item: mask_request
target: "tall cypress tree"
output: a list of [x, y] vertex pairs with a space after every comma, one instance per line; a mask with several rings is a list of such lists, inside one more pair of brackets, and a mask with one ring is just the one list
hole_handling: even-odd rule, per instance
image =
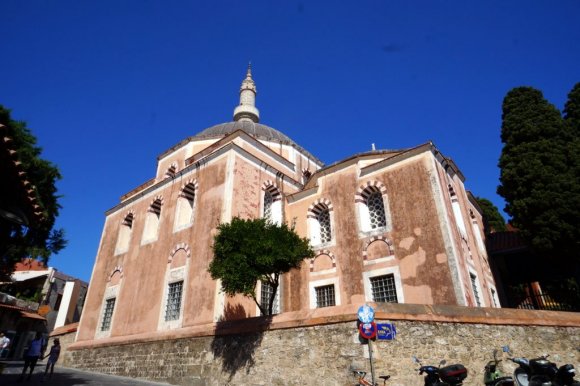
[[498, 209], [490, 200], [480, 197], [476, 197], [477, 202], [483, 211], [483, 215], [484, 231], [486, 235], [496, 232], [501, 232], [506, 230], [506, 224], [504, 219], [500, 213]]
[[568, 99], [564, 111], [564, 116], [565, 132], [567, 143], [567, 160], [568, 158], [567, 178], [569, 185], [568, 205], [569, 209], [566, 219], [571, 225], [572, 232], [569, 241], [569, 245], [570, 253], [575, 257], [577, 261], [580, 261], [580, 81], [572, 89], [568, 95]]
[[[571, 214], [578, 212], [578, 193], [573, 187], [579, 180], [572, 181], [569, 166], [573, 163], [570, 142], [572, 135], [568, 125], [564, 121], [558, 109], [547, 101], [539, 90], [529, 87], [519, 87], [508, 92], [503, 103], [503, 117], [501, 139], [504, 145], [499, 162], [501, 171], [498, 192], [507, 202], [505, 210], [512, 218], [512, 222], [537, 253], [550, 256], [572, 256], [576, 254], [576, 241], [578, 237], [578, 216], [572, 218]], [[572, 102], [570, 110], [573, 116], [577, 111], [577, 102]]]

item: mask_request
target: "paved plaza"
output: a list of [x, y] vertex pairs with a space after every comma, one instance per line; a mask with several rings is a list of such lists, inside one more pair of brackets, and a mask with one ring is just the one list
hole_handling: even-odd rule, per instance
[[146, 386], [150, 386], [169, 385], [166, 383], [159, 383], [151, 382], [124, 377], [115, 376], [78, 370], [69, 368], [55, 367], [55, 371], [51, 379], [47, 379], [42, 382], [42, 376], [45, 368], [46, 362], [39, 362], [30, 380], [26, 380], [26, 376], [19, 384], [18, 380], [23, 367], [23, 361], [2, 361], [0, 365], [4, 369], [0, 375], [0, 386], [25, 385], [47, 385], [64, 386], [91, 385], [95, 386], [100, 385]]

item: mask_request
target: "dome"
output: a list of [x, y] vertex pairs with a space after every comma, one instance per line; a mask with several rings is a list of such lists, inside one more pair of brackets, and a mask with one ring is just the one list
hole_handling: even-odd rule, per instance
[[273, 128], [262, 124], [244, 120], [233, 122], [227, 122], [210, 127], [195, 135], [194, 138], [202, 139], [203, 138], [216, 138], [223, 137], [237, 130], [241, 130], [249, 134], [257, 139], [268, 140], [268, 141], [272, 140], [286, 144], [297, 145], [297, 144], [284, 134]]
[[286, 135], [275, 129], [266, 125], [248, 120], [238, 120], [240, 121], [222, 123], [208, 128], [202, 131], [193, 137], [193, 139], [205, 139], [222, 138], [229, 134], [239, 130], [241, 130], [258, 140], [272, 141], [292, 146], [321, 164], [323, 163], [320, 160], [304, 149]]

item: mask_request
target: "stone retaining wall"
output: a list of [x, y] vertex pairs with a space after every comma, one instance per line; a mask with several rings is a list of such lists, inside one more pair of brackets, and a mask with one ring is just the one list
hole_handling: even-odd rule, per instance
[[[320, 315], [315, 311], [309, 315], [279, 315], [271, 320], [256, 318], [218, 324], [210, 336], [197, 332], [188, 337], [134, 337], [104, 341], [76, 342], [66, 354], [66, 364], [70, 366], [100, 372], [167, 382], [180, 385], [354, 385], [351, 369], [369, 370], [368, 345], [360, 342], [356, 326], [356, 308], [341, 313]], [[435, 366], [443, 358], [449, 363], [460, 362], [470, 370], [465, 385], [482, 385], [483, 367], [491, 359], [493, 350], [509, 344], [514, 355], [531, 357], [546, 353], [559, 364], [572, 363], [578, 368], [580, 356], [580, 315], [572, 313], [401, 305], [381, 305], [377, 311], [377, 321], [395, 323], [398, 335], [394, 341], [377, 341], [372, 344], [377, 374], [387, 373], [392, 376], [386, 385], [395, 386], [417, 385], [423, 382], [410, 358], [414, 355]], [[505, 372], [513, 370], [511, 362], [504, 361]]]

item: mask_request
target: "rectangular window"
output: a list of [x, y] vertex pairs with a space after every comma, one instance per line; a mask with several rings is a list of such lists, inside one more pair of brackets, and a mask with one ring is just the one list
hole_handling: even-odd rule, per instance
[[372, 294], [373, 301], [378, 302], [383, 302], [398, 303], [396, 288], [395, 283], [395, 279], [393, 274], [386, 275], [380, 276], [370, 278]]
[[179, 319], [180, 313], [182, 295], [183, 285], [183, 280], [178, 282], [170, 283], [168, 289], [167, 302], [165, 316], [165, 320], [168, 321], [175, 320]]
[[101, 327], [101, 331], [107, 331], [110, 329], [116, 298], [111, 298], [106, 300], [102, 323]]
[[335, 292], [334, 285], [329, 285], [321, 286], [315, 288], [316, 296], [317, 307], [319, 308], [326, 307], [335, 306]]
[[[273, 288], [269, 283], [265, 282], [261, 282], [261, 305], [262, 305], [267, 308], [268, 306], [270, 297], [273, 293]], [[273, 304], [272, 313], [273, 314], [277, 314], [278, 312], [277, 302], [275, 297]]]
[[476, 303], [478, 307], [481, 307], [481, 303], [480, 296], [478, 290], [477, 282], [477, 278], [474, 274], [470, 273], [471, 282], [473, 293]]

